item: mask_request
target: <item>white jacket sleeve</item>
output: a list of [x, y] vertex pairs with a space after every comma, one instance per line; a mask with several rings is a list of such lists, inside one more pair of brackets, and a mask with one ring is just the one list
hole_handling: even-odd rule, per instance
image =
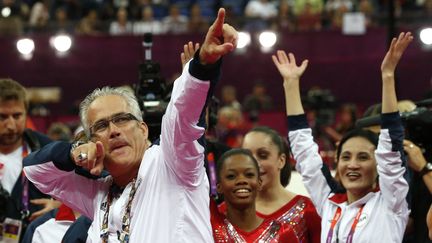
[[296, 162], [296, 170], [301, 174], [303, 182], [316, 208], [319, 215], [322, 215], [322, 207], [327, 199], [331, 191], [326, 179], [321, 170], [323, 165], [322, 159], [319, 154], [317, 144], [313, 142], [312, 129], [303, 129], [289, 132], [289, 138], [293, 155]]
[[70, 147], [70, 143], [60, 142], [56, 141], [49, 144], [37, 151], [32, 153], [24, 159], [24, 172], [26, 176], [40, 191], [53, 197], [61, 201], [71, 208], [92, 219], [94, 214], [94, 205], [93, 201], [99, 190], [104, 189], [105, 186], [109, 186], [109, 183], [104, 183], [105, 179], [92, 179], [76, 174], [75, 169], [77, 168], [71, 160], [69, 155]]
[[96, 197], [97, 193], [104, 184], [98, 180], [93, 180], [77, 174], [73, 171], [63, 171], [58, 169], [52, 162], [42, 164], [29, 166], [24, 168], [25, 173], [27, 177], [40, 191], [53, 197], [54, 198], [59, 200], [64, 203], [69, 207], [79, 212], [89, 218], [92, 219], [94, 215], [94, 198]]
[[204, 144], [197, 141], [203, 138], [205, 130], [204, 124], [199, 123], [200, 118], [204, 118], [206, 101], [212, 81], [218, 78], [219, 63], [212, 66], [208, 73], [211, 76], [207, 79], [199, 79], [195, 76], [207, 76], [202, 74], [205, 70], [204, 66], [200, 66], [197, 60], [194, 59], [185, 66], [182, 74], [174, 83], [171, 99], [162, 120], [160, 145], [163, 152], [164, 160], [167, 165], [176, 176], [178, 181], [185, 186], [194, 188], [199, 185], [205, 176], [204, 163]]
[[311, 197], [311, 199], [317, 209], [318, 214], [322, 215], [322, 208], [330, 193], [331, 193], [331, 189], [327, 182], [326, 178], [322, 172], [323, 162], [318, 150], [318, 145], [313, 141], [312, 130], [307, 128], [307, 123], [303, 114], [299, 116], [291, 116], [288, 118], [289, 122], [289, 141], [294, 158], [296, 161], [296, 170], [301, 174], [303, 182]]
[[379, 177], [379, 185], [384, 199], [388, 204], [391, 210], [396, 213], [400, 213], [402, 209], [406, 212], [408, 209], [408, 204], [406, 199], [409, 188], [408, 182], [404, 176], [406, 172], [405, 164], [404, 162], [405, 158], [403, 154], [403, 130], [399, 116], [397, 112], [396, 113], [382, 114], [382, 128], [379, 138], [379, 142], [377, 150], [375, 152]]

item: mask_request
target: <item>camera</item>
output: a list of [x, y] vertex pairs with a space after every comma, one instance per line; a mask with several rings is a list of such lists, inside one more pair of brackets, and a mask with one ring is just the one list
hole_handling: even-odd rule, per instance
[[147, 32], [144, 36], [143, 46], [144, 50], [144, 61], [139, 66], [139, 79], [134, 88], [136, 97], [137, 97], [140, 107], [143, 112], [143, 118], [149, 128], [149, 138], [152, 142], [159, 137], [161, 130], [161, 121], [167, 107], [170, 97], [170, 92], [167, 92], [165, 82], [160, 73], [160, 65], [152, 60], [151, 54], [152, 42], [152, 34]]
[[[432, 137], [429, 135], [432, 134], [432, 110], [428, 106], [432, 105], [432, 100], [425, 100], [416, 102], [417, 107], [413, 110], [408, 112], [401, 112], [400, 114], [405, 130], [405, 137], [413, 142], [427, 151], [431, 151], [432, 145]], [[381, 110], [381, 105], [375, 105], [367, 110], [364, 114], [368, 113], [370, 115], [356, 121], [356, 127], [368, 127], [378, 125], [382, 124], [381, 123], [380, 115], [378, 114]]]
[[401, 113], [401, 117], [403, 121], [406, 132], [406, 138], [423, 148], [427, 151], [431, 151], [432, 145], [432, 136], [430, 136], [432, 133], [432, 110], [425, 107], [419, 107], [414, 110], [410, 112]]
[[335, 110], [336, 100], [334, 96], [330, 90], [322, 89], [314, 88], [316, 89], [310, 89], [307, 93], [305, 97], [303, 98], [304, 102], [306, 108], [316, 111], [316, 122], [317, 126], [322, 126], [331, 125], [333, 122], [335, 114]]

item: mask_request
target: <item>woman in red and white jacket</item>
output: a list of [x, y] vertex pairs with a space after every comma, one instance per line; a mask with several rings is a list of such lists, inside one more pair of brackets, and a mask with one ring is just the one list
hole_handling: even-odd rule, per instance
[[401, 33], [398, 38], [394, 38], [381, 66], [382, 80], [382, 128], [378, 143], [371, 132], [356, 130], [346, 136], [342, 139], [337, 152], [337, 170], [341, 184], [347, 192], [341, 193], [336, 193], [332, 191], [321, 170], [323, 163], [318, 151], [318, 146], [314, 143], [311, 130], [308, 126], [300, 98], [299, 80], [308, 65], [308, 60], [303, 61], [301, 65], [297, 67], [294, 55], [291, 53], [287, 56], [284, 51], [279, 51], [273, 56], [273, 60], [283, 78], [289, 129], [289, 138], [293, 155], [297, 162], [296, 168], [301, 174], [304, 182], [318, 213], [322, 218], [321, 242], [402, 242], [403, 235], [408, 218], [409, 210], [406, 198], [408, 191], [408, 184], [404, 177], [406, 169], [403, 165], [403, 129], [397, 108], [397, 101], [395, 89], [394, 71], [404, 51], [413, 38], [411, 33]]

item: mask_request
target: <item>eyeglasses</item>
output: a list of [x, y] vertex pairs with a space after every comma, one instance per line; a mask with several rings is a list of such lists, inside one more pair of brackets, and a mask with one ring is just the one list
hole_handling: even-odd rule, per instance
[[118, 127], [124, 126], [125, 125], [130, 121], [134, 120], [136, 121], [138, 120], [135, 116], [130, 113], [120, 113], [114, 115], [109, 118], [100, 120], [94, 124], [89, 128], [90, 134], [100, 134], [107, 130], [108, 126], [109, 128], [109, 123], [111, 122]]

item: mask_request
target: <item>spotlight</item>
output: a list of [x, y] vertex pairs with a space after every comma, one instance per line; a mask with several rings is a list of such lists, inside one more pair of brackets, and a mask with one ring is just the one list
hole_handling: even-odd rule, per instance
[[50, 41], [51, 45], [60, 53], [63, 53], [68, 52], [72, 45], [72, 39], [67, 35], [61, 34], [51, 38]]
[[263, 31], [259, 36], [259, 41], [261, 45], [264, 49], [269, 49], [274, 46], [277, 40], [277, 37], [275, 33], [270, 31]]
[[250, 33], [246, 32], [239, 32], [238, 35], [238, 39], [237, 48], [242, 49], [240, 48], [245, 48], [247, 46], [251, 43], [251, 38]]
[[432, 43], [432, 28], [425, 28], [421, 30], [419, 36], [420, 34], [420, 40], [421, 40], [423, 44], [427, 45], [431, 45]]
[[27, 56], [31, 56], [34, 51], [35, 47], [34, 41], [33, 40], [28, 38], [26, 38], [18, 40], [16, 45], [18, 50], [22, 55]]
[[6, 18], [10, 16], [11, 12], [11, 9], [8, 7], [4, 7], [3, 9], [2, 7], [1, 13], [2, 17]]

